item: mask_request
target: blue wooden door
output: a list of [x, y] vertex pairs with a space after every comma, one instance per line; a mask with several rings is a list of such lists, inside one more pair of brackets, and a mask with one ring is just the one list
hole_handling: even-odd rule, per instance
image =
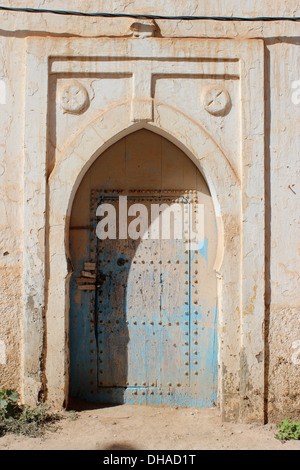
[[[72, 395], [102, 403], [146, 403], [186, 406], [210, 406], [217, 398], [217, 360], [216, 307], [206, 306], [205, 295], [198, 283], [198, 274], [205, 260], [205, 246], [197, 250], [189, 251], [183, 239], [117, 239], [98, 240], [95, 234], [98, 219], [93, 216], [90, 231], [90, 243], [87, 255], [90, 264], [92, 276], [82, 296], [83, 303], [77, 304], [77, 326], [72, 326], [73, 342], [77, 344], [73, 349]], [[128, 207], [134, 203], [142, 203], [151, 211], [151, 203], [171, 203], [166, 190], [164, 194], [135, 196], [128, 197]], [[108, 202], [114, 205], [118, 214], [118, 195], [104, 195], [99, 191], [93, 191], [91, 205], [93, 215], [99, 203]], [[189, 203], [187, 198], [180, 198], [181, 205]]]

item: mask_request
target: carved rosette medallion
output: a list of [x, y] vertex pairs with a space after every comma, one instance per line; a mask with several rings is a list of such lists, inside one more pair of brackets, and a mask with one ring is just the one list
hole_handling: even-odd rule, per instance
[[226, 115], [230, 111], [231, 105], [231, 101], [230, 96], [226, 88], [222, 86], [218, 85], [210, 85], [203, 90], [201, 97], [202, 104], [205, 110], [210, 114], [216, 116], [222, 116]]
[[88, 108], [89, 104], [89, 97], [88, 93], [86, 89], [83, 85], [78, 82], [71, 82], [61, 88], [59, 96], [60, 104], [64, 112], [74, 114], [80, 114]]

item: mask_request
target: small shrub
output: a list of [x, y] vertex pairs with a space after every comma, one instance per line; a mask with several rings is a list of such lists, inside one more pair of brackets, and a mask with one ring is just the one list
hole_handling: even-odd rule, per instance
[[21, 404], [19, 394], [14, 390], [2, 389], [0, 392], [0, 437], [7, 433], [12, 433], [25, 435], [31, 437], [39, 437], [46, 431], [53, 431], [57, 429], [56, 422], [60, 420], [63, 417], [57, 413], [52, 413], [46, 405], [40, 404], [34, 408]]
[[275, 436], [275, 438], [284, 442], [288, 440], [300, 440], [300, 422], [297, 423], [297, 422], [286, 419], [278, 426], [278, 431], [279, 431]]

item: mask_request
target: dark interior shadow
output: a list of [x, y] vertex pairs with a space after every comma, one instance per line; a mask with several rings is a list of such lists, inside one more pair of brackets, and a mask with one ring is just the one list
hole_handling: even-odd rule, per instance
[[84, 400], [74, 397], [70, 397], [67, 408], [68, 411], [72, 411], [71, 410], [79, 412], [81, 411], [96, 410], [105, 408], [118, 406], [119, 405], [111, 404], [103, 404], [96, 402], [92, 402]]

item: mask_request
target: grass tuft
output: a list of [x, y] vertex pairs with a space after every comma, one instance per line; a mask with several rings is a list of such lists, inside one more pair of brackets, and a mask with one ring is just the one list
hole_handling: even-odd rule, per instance
[[282, 422], [278, 427], [278, 432], [275, 436], [275, 438], [283, 442], [287, 441], [288, 440], [300, 440], [300, 422], [296, 422], [292, 420], [285, 419]]
[[47, 431], [55, 431], [58, 427], [57, 422], [62, 419], [62, 415], [51, 411], [46, 405], [40, 404], [33, 408], [21, 404], [19, 395], [15, 390], [7, 389], [2, 389], [0, 392], [0, 436], [10, 433], [24, 435], [30, 437], [40, 437]]

